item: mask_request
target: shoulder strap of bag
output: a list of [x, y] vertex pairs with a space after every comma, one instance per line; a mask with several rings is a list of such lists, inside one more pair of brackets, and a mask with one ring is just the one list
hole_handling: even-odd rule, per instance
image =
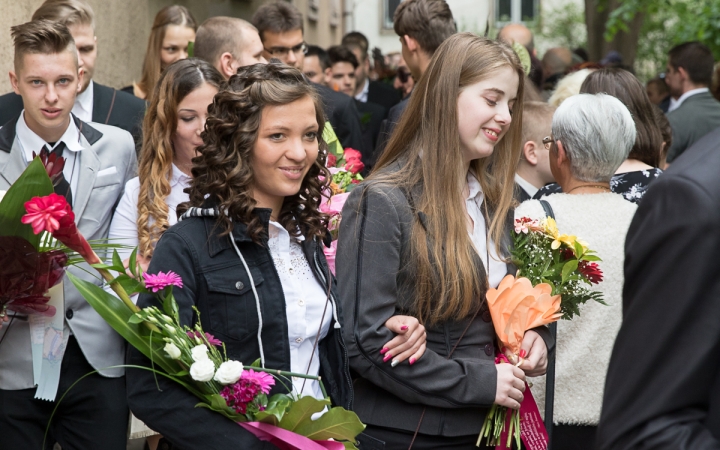
[[[549, 443], [548, 450], [550, 450], [550, 446], [552, 442], [552, 436], [554, 404], [555, 361], [556, 363], [555, 352], [554, 352], [548, 356], [548, 365], [546, 373], [546, 385], [545, 408], [545, 417], [544, 421], [548, 436]], [[550, 204], [545, 200], [540, 199], [540, 202], [545, 212], [546, 216], [555, 220], [554, 212]], [[557, 322], [552, 322], [548, 327], [554, 341], [557, 342]]]

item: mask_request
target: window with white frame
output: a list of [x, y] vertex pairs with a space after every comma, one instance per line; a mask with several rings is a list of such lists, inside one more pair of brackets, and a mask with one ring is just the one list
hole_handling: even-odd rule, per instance
[[496, 0], [495, 17], [496, 23], [521, 22], [532, 22], [537, 18], [538, 12], [539, 0]]
[[393, 30], [393, 18], [396, 10], [402, 0], [382, 0], [383, 20], [382, 26], [384, 29]]

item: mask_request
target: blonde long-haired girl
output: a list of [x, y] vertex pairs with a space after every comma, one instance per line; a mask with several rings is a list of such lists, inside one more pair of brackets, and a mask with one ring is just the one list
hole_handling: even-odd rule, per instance
[[[412, 94], [410, 103], [369, 181], [353, 192], [344, 206], [337, 260], [338, 284], [345, 317], [344, 335], [349, 348], [351, 367], [361, 376], [355, 380], [355, 410], [368, 426], [366, 433], [385, 442], [385, 448], [435, 448], [473, 448], [488, 408], [494, 403], [517, 409], [523, 397], [525, 375], [544, 373], [548, 348], [540, 334], [552, 341], [546, 330], [528, 331], [523, 346], [530, 355], [522, 366], [495, 365], [494, 329], [484, 300], [487, 287], [496, 286], [509, 271], [506, 260], [512, 214], [514, 173], [519, 159], [524, 73], [518, 58], [508, 45], [463, 32], [447, 39], [438, 49]], [[384, 349], [387, 331], [377, 326], [394, 314], [417, 316], [427, 329], [427, 351], [421, 359], [390, 367], [382, 363], [394, 356]]]

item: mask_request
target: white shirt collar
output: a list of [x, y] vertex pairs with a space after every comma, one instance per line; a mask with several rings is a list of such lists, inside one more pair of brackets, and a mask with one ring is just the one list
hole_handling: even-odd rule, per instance
[[16, 127], [16, 136], [19, 141], [27, 160], [32, 160], [32, 152], [38, 154], [46, 144], [51, 150], [56, 147], [59, 142], [64, 142], [68, 150], [75, 152], [83, 150], [84, 148], [80, 141], [80, 134], [71, 114], [70, 123], [62, 136], [52, 147], [44, 140], [28, 127], [24, 119], [24, 109], [18, 120]]
[[529, 182], [517, 174], [515, 174], [515, 181], [531, 198], [537, 193], [538, 189], [533, 185]]
[[691, 90], [686, 92], [680, 96], [677, 100], [671, 98], [670, 104], [668, 110], [670, 112], [680, 107], [683, 102], [688, 98], [694, 95], [700, 94], [705, 92], [709, 92], [709, 88], [705, 87]]
[[[279, 237], [282, 235], [284, 239], [290, 239], [291, 237], [289, 233], [280, 223], [270, 220], [269, 223], [269, 227], [275, 229], [275, 235]], [[305, 238], [301, 233], [297, 237], [293, 236], [292, 237], [295, 241], [300, 242], [304, 242]], [[271, 230], [271, 239], [273, 234]]]
[[172, 173], [170, 182], [171, 188], [177, 186], [175, 185], [181, 184], [186, 187], [189, 186], [190, 180], [191, 182], [191, 177], [186, 174], [179, 169], [175, 164], [172, 164]]
[[479, 182], [474, 175], [470, 172], [468, 172], [467, 179], [469, 190], [469, 194], [466, 200], [473, 200], [478, 199], [481, 203], [484, 196], [481, 186]]
[[355, 96], [355, 99], [361, 102], [365, 103], [368, 101], [369, 85], [369, 79], [367, 78], [366, 77], [365, 82], [363, 89], [360, 93]]
[[91, 80], [87, 88], [81, 93], [77, 95], [72, 111], [80, 119], [85, 122], [91, 122], [93, 109], [94, 96], [93, 81]]

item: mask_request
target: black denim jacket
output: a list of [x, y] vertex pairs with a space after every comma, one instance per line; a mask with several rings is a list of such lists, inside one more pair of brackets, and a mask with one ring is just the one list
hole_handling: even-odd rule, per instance
[[[228, 358], [250, 364], [260, 357], [258, 336], [259, 319], [250, 279], [228, 236], [220, 237], [221, 229], [216, 227], [216, 217], [190, 217], [170, 228], [158, 242], [148, 272], [153, 273], [171, 270], [183, 278], [184, 288], [174, 290], [182, 325], [193, 326], [198, 319], [191, 306], [198, 308], [203, 329], [225, 343]], [[174, 448], [191, 449], [225, 449], [232, 448], [255, 449], [276, 448], [260, 441], [242, 428], [219, 414], [203, 408], [194, 408], [199, 400], [179, 385], [157, 376], [161, 391], [157, 389], [155, 378], [149, 371], [129, 369], [127, 373], [128, 399], [132, 411], [151, 428], [161, 433], [174, 444]], [[290, 371], [290, 355], [284, 293], [267, 245], [258, 245], [247, 236], [245, 224], [236, 224], [232, 235], [252, 274], [262, 310], [262, 340], [266, 367]], [[331, 291], [338, 317], [333, 319], [328, 334], [319, 344], [320, 376], [334, 405], [352, 409], [352, 390], [347, 353], [339, 325], [342, 321], [340, 307], [336, 300], [334, 280]], [[317, 280], [325, 287], [330, 274], [319, 239], [306, 239], [301, 245]], [[150, 361], [132, 347], [128, 353], [129, 363], [150, 366]], [[137, 304], [142, 307], [158, 304], [152, 295], [142, 295]], [[257, 208], [255, 212], [267, 228], [271, 210]], [[288, 392], [282, 383], [276, 383], [272, 393]]]

